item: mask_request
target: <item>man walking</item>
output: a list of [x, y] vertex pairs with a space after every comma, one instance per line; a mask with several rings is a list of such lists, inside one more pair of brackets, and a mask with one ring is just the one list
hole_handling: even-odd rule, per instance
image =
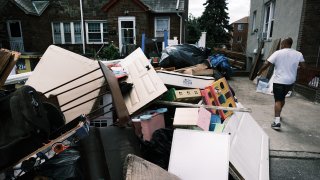
[[267, 60], [258, 72], [257, 75], [260, 76], [262, 72], [266, 69], [272, 64], [274, 65], [274, 73], [273, 90], [275, 102], [274, 109], [275, 116], [274, 121], [270, 126], [275, 129], [280, 129], [281, 126], [280, 119], [281, 110], [285, 104], [285, 97], [287, 93], [291, 90], [296, 79], [297, 72], [298, 66], [305, 67], [303, 55], [299, 52], [291, 48], [293, 41], [291, 37], [284, 39], [281, 43], [281, 49], [273, 53]]

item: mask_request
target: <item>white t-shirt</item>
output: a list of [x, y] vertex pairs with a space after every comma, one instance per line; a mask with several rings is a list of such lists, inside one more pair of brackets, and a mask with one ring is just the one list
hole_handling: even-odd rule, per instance
[[284, 48], [275, 52], [267, 59], [270, 63], [274, 64], [274, 83], [285, 84], [292, 84], [295, 82], [297, 73], [297, 69], [299, 64], [299, 62], [304, 62], [303, 54], [293, 49], [288, 48]]

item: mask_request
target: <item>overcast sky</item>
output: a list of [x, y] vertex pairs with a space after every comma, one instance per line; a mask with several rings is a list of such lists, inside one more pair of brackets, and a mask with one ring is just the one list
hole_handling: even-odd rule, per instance
[[[231, 23], [244, 17], [249, 15], [250, 5], [250, 0], [227, 0], [228, 11], [230, 19], [229, 20], [230, 24]], [[201, 16], [204, 10], [203, 2], [204, 3], [207, 1], [205, 0], [189, 0], [189, 15], [190, 13], [194, 16], [197, 17]]]

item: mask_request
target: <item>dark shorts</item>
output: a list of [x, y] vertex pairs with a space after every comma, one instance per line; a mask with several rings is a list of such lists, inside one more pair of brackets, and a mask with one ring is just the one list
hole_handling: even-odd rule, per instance
[[274, 97], [275, 101], [282, 101], [286, 98], [285, 97], [290, 90], [292, 90], [293, 84], [289, 85], [283, 84], [273, 83], [273, 89]]

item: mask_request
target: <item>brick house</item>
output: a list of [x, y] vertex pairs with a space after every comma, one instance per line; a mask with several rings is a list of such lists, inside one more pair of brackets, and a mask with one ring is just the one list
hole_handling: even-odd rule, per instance
[[231, 43], [231, 50], [234, 51], [245, 53], [246, 51], [247, 38], [248, 30], [248, 23], [249, 17], [247, 16], [248, 17], [244, 17], [236, 21], [231, 24], [233, 28]]
[[[266, 60], [272, 47], [274, 40], [281, 38], [292, 37], [293, 41], [292, 48], [300, 51], [303, 55], [306, 63], [310, 68], [306, 70], [299, 70], [295, 90], [299, 92], [313, 100], [318, 99], [317, 101], [320, 101], [320, 89], [319, 85], [316, 87], [310, 87], [309, 82], [315, 77], [320, 75], [319, 63], [320, 59], [319, 55], [320, 53], [320, 38], [319, 34], [320, 30], [320, 4], [318, 0], [294, 0], [290, 1], [284, 0], [270, 0], [264, 1], [256, 0], [252, 0], [250, 6], [250, 18], [247, 43], [247, 49], [246, 54], [248, 58], [248, 64], [251, 64], [253, 60], [257, 55], [258, 44], [263, 41], [264, 42], [263, 55], [262, 59]], [[250, 67], [247, 68], [249, 71]]]
[[[164, 30], [167, 30], [169, 38], [178, 37], [179, 43], [184, 43], [185, 36], [185, 23], [188, 13], [188, 0], [82, 0], [83, 20], [83, 28], [81, 22], [81, 14], [80, 1], [70, 0], [2, 0], [0, 3], [0, 46], [6, 48], [23, 52], [38, 52], [43, 53], [49, 45], [54, 44], [78, 53], [83, 53], [83, 43], [84, 41], [86, 53], [97, 52], [103, 45], [111, 42], [122, 50], [129, 45], [141, 46], [141, 34], [145, 33], [146, 37], [150, 39], [153, 38], [159, 41], [163, 40]], [[151, 51], [154, 48], [152, 42], [146, 49]], [[81, 32], [83, 30], [83, 37]]]

